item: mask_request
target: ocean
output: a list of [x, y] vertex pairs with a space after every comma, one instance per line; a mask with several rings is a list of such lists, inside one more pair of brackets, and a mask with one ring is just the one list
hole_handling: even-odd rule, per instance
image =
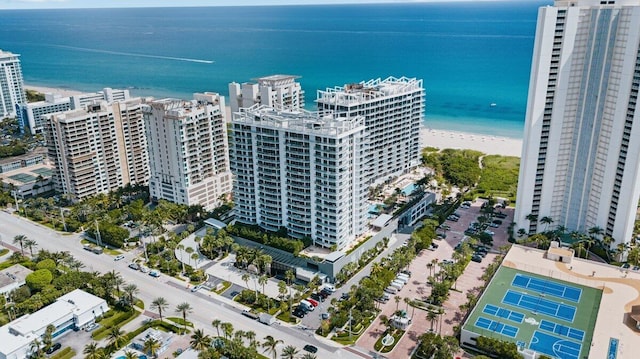
[[423, 79], [426, 92], [425, 125], [430, 128], [462, 131], [518, 138], [522, 137], [537, 10], [551, 1], [513, 1], [500, 2], [430, 3], [300, 6], [101, 9], [35, 10], [0, 10], [0, 49], [20, 54], [25, 83], [33, 85], [95, 91], [104, 87], [131, 88], [134, 95], [170, 96], [190, 99], [193, 92], [212, 91], [228, 96], [228, 82], [241, 82], [276, 73], [297, 75], [306, 93], [307, 108], [313, 109], [317, 90], [375, 78], [408, 76]]

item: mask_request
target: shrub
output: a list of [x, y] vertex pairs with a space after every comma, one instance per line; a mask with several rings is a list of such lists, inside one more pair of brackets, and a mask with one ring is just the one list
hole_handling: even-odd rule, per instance
[[38, 291], [45, 287], [47, 285], [51, 283], [53, 279], [52, 273], [47, 269], [39, 269], [27, 275], [25, 279], [26, 283], [30, 289]]

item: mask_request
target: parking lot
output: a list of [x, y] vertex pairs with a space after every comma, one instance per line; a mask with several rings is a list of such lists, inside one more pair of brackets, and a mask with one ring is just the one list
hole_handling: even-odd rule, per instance
[[[435, 241], [439, 247], [434, 250], [423, 250], [411, 264], [409, 268], [412, 273], [410, 281], [397, 294], [391, 295], [391, 300], [380, 306], [381, 312], [389, 317], [398, 309], [406, 309], [412, 321], [406, 333], [390, 353], [383, 354], [389, 358], [408, 358], [417, 346], [419, 336], [431, 330], [432, 324], [427, 318], [427, 312], [420, 309], [408, 307], [403, 298], [418, 299], [423, 299], [429, 296], [432, 288], [426, 283], [429, 273], [428, 265], [435, 261], [439, 263], [443, 260], [451, 259], [455, 246], [466, 237], [464, 233], [470, 223], [475, 222], [480, 213], [482, 201], [477, 201], [467, 209], [459, 208], [456, 212], [460, 216], [458, 221], [448, 221], [444, 223], [450, 227], [446, 232], [446, 238]], [[456, 289], [451, 291], [448, 299], [442, 307], [444, 314], [433, 325], [433, 330], [444, 335], [453, 335], [453, 326], [460, 325], [463, 318], [458, 307], [467, 302], [466, 294], [470, 291], [476, 291], [483, 285], [481, 277], [489, 264], [493, 262], [498, 248], [508, 242], [507, 228], [513, 217], [513, 208], [507, 208], [502, 211], [508, 216], [498, 228], [491, 228], [494, 233], [493, 252], [488, 254], [480, 263], [470, 262], [465, 271], [458, 279], [455, 285]], [[382, 334], [385, 328], [380, 322], [379, 316], [357, 342], [357, 346], [372, 351], [375, 343]], [[395, 295], [401, 298], [398, 304], [394, 299]], [[437, 264], [434, 269], [439, 270]]]

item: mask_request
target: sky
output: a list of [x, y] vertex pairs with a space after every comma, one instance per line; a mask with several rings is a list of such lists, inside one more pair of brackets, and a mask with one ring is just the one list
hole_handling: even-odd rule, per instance
[[17, 9], [45, 9], [68, 8], [109, 8], [132, 7], [165, 7], [178, 6], [182, 7], [191, 6], [239, 6], [262, 5], [289, 5], [322, 4], [361, 3], [424, 2], [441, 2], [470, 1], [468, 0], [0, 0], [0, 10]]

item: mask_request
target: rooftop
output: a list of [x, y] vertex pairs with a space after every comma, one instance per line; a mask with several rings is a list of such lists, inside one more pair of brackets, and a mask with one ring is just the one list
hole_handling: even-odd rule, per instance
[[0, 289], [4, 288], [4, 287], [17, 282], [23, 282], [28, 274], [32, 273], [31, 270], [19, 264], [17, 264], [0, 271]]
[[0, 174], [0, 180], [4, 183], [8, 184], [12, 184], [17, 187], [21, 186], [27, 183], [36, 182], [40, 174], [45, 179], [52, 176], [53, 172], [53, 166], [45, 164], [38, 164], [33, 166], [27, 167], [23, 167], [13, 170], [1, 173]]

